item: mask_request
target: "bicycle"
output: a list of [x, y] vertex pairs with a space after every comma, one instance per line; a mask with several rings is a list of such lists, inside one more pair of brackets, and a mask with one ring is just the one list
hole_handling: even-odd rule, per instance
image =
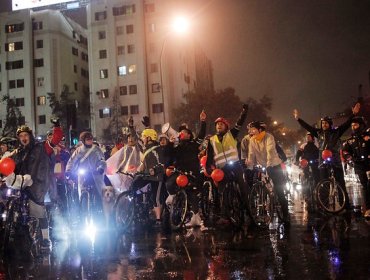
[[78, 172], [80, 176], [80, 180], [82, 187], [81, 193], [79, 201], [80, 213], [80, 222], [85, 226], [88, 233], [92, 239], [94, 239], [96, 224], [100, 219], [103, 216], [102, 203], [100, 196], [97, 192], [92, 172], [84, 169], [79, 169]]
[[341, 212], [345, 208], [347, 201], [346, 193], [342, 186], [336, 181], [335, 176], [335, 172], [333, 166], [333, 164], [330, 159], [325, 161], [318, 167], [321, 168], [327, 169], [329, 176], [328, 178], [323, 179], [319, 181], [315, 188], [315, 192], [316, 200], [320, 208], [324, 211], [328, 213], [335, 214]]
[[26, 189], [22, 189], [20, 190], [11, 190], [9, 194], [4, 213], [3, 214], [3, 228], [2, 251], [5, 255], [9, 252], [12, 244], [14, 245], [17, 234], [21, 232], [26, 233], [26, 239], [27, 247], [29, 247], [29, 251], [33, 257], [37, 257], [41, 252], [41, 244], [42, 238], [41, 229], [39, 225], [39, 218], [31, 217], [29, 213], [29, 200]]
[[186, 190], [186, 188], [190, 188], [194, 186], [194, 182], [195, 176], [190, 172], [185, 172], [174, 168], [170, 171], [165, 170], [167, 174], [171, 174], [171, 176], [178, 174], [176, 181], [179, 188], [174, 196], [169, 208], [169, 212], [170, 226], [172, 230], [178, 230], [184, 225], [186, 220], [190, 218], [189, 204], [188, 197]]
[[265, 168], [261, 166], [254, 166], [254, 182], [251, 189], [249, 196], [249, 208], [252, 218], [257, 225], [262, 227], [267, 226], [272, 222], [276, 214], [277, 220], [283, 221], [284, 216], [282, 208], [274, 191], [273, 183], [267, 173]]
[[[148, 185], [138, 190], [133, 188], [131, 184], [130, 188], [126, 191], [120, 193], [116, 200], [113, 210], [116, 227], [117, 230], [120, 234], [128, 231], [133, 223], [134, 222], [138, 224], [145, 225], [150, 222], [150, 211], [153, 207], [154, 203], [150, 200], [150, 183]], [[144, 178], [152, 176], [149, 174], [141, 172], [131, 173], [123, 172], [119, 171], [119, 173], [126, 175], [133, 179], [137, 178], [139, 176]]]
[[201, 192], [200, 207], [203, 218], [205, 220], [212, 223], [213, 222], [216, 215], [216, 210], [219, 205], [218, 204], [218, 193], [217, 189], [214, 184], [213, 181], [206, 177], [204, 178], [206, 178], [203, 183], [201, 190]]
[[300, 178], [303, 189], [304, 198], [307, 200], [308, 205], [308, 209], [309, 211], [313, 211], [316, 209], [315, 204], [316, 206], [315, 191], [315, 179], [313, 175], [312, 165], [317, 161], [312, 161], [312, 160], [308, 162], [306, 159], [302, 159], [299, 164], [299, 165], [303, 172], [302, 176]]

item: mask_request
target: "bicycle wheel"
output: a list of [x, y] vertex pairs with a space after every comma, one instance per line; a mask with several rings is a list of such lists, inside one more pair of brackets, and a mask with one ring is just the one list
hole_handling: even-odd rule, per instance
[[2, 252], [6, 254], [9, 250], [10, 246], [10, 243], [14, 240], [12, 240], [14, 237], [15, 227], [14, 210], [14, 202], [15, 201], [12, 200], [8, 201], [6, 209], [7, 209], [7, 214], [6, 219], [4, 223], [3, 237], [2, 242]]
[[226, 214], [230, 220], [233, 225], [237, 227], [241, 227], [242, 226], [244, 221], [244, 217], [243, 204], [241, 198], [240, 189], [238, 183], [234, 182], [230, 182], [226, 184], [226, 185], [223, 196], [223, 202]]
[[319, 206], [325, 211], [329, 213], [337, 213], [343, 210], [345, 206], [346, 202], [345, 192], [340, 184], [337, 183], [333, 184], [332, 180], [328, 179], [322, 179], [316, 187], [316, 195]]
[[186, 194], [185, 190], [179, 190], [173, 199], [172, 203], [170, 207], [170, 221], [171, 229], [174, 230], [178, 230], [183, 224], [185, 220], [186, 215], [188, 206], [187, 194]]
[[39, 226], [39, 220], [38, 218], [30, 217], [28, 223], [27, 222], [29, 236], [30, 242], [30, 251], [33, 257], [35, 258], [40, 255], [41, 251], [41, 243], [42, 237], [41, 230]]
[[214, 210], [214, 196], [212, 184], [210, 181], [205, 181], [202, 188], [201, 197], [200, 204], [201, 202], [201, 207], [202, 215], [204, 220], [211, 221], [213, 220]]
[[271, 199], [270, 194], [266, 187], [260, 182], [256, 182], [252, 187], [249, 197], [249, 207], [251, 216], [255, 223], [259, 226], [268, 226], [272, 219], [272, 213], [270, 209]]
[[122, 233], [127, 232], [133, 221], [134, 215], [134, 199], [126, 192], [122, 192], [118, 197], [114, 206], [114, 219], [116, 226], [117, 231], [121, 234]]

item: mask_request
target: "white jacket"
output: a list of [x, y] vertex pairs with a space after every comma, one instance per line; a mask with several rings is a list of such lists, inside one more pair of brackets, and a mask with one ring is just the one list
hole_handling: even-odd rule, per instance
[[248, 159], [248, 163], [249, 161], [248, 167], [251, 168], [256, 165], [261, 165], [264, 167], [276, 166], [281, 164], [282, 162], [276, 150], [276, 144], [274, 138], [271, 134], [266, 132], [264, 137], [258, 142], [253, 136], [250, 140], [249, 144]]

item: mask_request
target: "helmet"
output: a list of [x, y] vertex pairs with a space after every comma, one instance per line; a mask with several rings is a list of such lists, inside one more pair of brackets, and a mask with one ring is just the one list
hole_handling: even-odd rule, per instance
[[224, 118], [223, 117], [219, 117], [214, 121], [215, 125], [219, 122], [224, 123], [226, 127], [226, 129], [229, 129], [230, 126], [228, 121]]
[[17, 139], [16, 138], [8, 137], [2, 137], [0, 140], [0, 144], [4, 144], [8, 146], [12, 146], [16, 143]]
[[365, 121], [364, 117], [360, 116], [356, 116], [352, 118], [352, 123], [358, 123], [361, 127], [361, 125], [366, 126], [366, 119]]
[[152, 141], [156, 141], [157, 139], [157, 132], [153, 129], [144, 129], [141, 134], [141, 137], [150, 137]]
[[91, 132], [87, 131], [82, 131], [84, 132], [81, 132], [79, 137], [80, 141], [85, 142], [86, 139], [93, 139], [93, 136]]
[[50, 129], [48, 132], [47, 130], [46, 136], [52, 135], [53, 133], [52, 129], [51, 131]]
[[320, 122], [324, 121], [328, 122], [330, 127], [333, 125], [333, 121], [331, 117], [327, 116], [323, 117], [320, 119]]
[[265, 122], [261, 121], [252, 121], [254, 122], [250, 122], [248, 125], [248, 129], [251, 128], [255, 128], [264, 130], [266, 129], [266, 125]]
[[30, 133], [28, 134], [32, 135], [32, 129], [30, 128], [26, 125], [23, 125], [19, 127], [18, 128], [16, 132], [16, 134], [18, 137], [20, 133], [25, 132]]

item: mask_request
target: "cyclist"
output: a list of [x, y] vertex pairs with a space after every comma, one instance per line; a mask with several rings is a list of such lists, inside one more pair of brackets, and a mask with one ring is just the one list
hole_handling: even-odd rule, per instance
[[17, 139], [9, 137], [3, 137], [2, 139], [1, 137], [0, 144], [1, 158], [3, 158], [10, 157], [12, 154], [12, 152], [15, 148], [15, 144], [16, 146]]
[[102, 151], [99, 146], [93, 143], [93, 135], [89, 131], [85, 131], [80, 134], [79, 138], [81, 142], [81, 146], [78, 146], [71, 156], [67, 163], [66, 168], [66, 179], [70, 178], [72, 174], [78, 177], [78, 185], [79, 197], [81, 197], [81, 193], [84, 189], [85, 186], [82, 185], [84, 175], [78, 174], [78, 170], [85, 170], [91, 172], [87, 176], [92, 176], [92, 180], [95, 185], [95, 190], [101, 196], [101, 191], [104, 185], [104, 174], [106, 167], [106, 163], [104, 159], [104, 155]]
[[[190, 195], [192, 216], [190, 222], [185, 225], [188, 227], [204, 226], [199, 213], [199, 199], [197, 195], [199, 192], [197, 188], [201, 185], [201, 181], [199, 162], [198, 156], [200, 143], [205, 136], [206, 124], [206, 115], [203, 110], [200, 115], [201, 127], [198, 136], [194, 139], [192, 132], [189, 128], [182, 126], [179, 135], [179, 144], [173, 148], [173, 156], [176, 168], [182, 171], [190, 172], [195, 177], [190, 189], [186, 189]], [[166, 186], [167, 190], [170, 195], [166, 201], [167, 204], [171, 204], [172, 195], [175, 195], [178, 189], [176, 182], [177, 174], [175, 173], [166, 179]], [[176, 141], [175, 137], [171, 137], [170, 141], [174, 142]]]
[[[349, 209], [349, 199], [347, 191], [345, 185], [344, 174], [341, 162], [339, 150], [340, 148], [340, 138], [351, 125], [352, 120], [355, 115], [357, 115], [360, 109], [360, 103], [356, 103], [352, 109], [352, 114], [346, 121], [336, 128], [333, 127], [333, 121], [331, 117], [326, 116], [320, 119], [321, 128], [316, 128], [303, 121], [299, 116], [298, 110], [293, 110], [293, 115], [300, 125], [318, 139], [319, 149], [321, 155], [322, 151], [326, 149], [330, 150], [333, 155], [331, 161], [333, 165], [334, 171], [334, 175], [339, 184], [342, 186], [345, 193], [346, 203], [346, 208]], [[320, 178], [322, 179], [328, 177], [328, 175], [325, 169], [320, 169]], [[323, 159], [319, 155], [319, 163], [323, 163]]]
[[250, 132], [253, 136], [251, 138], [249, 148], [248, 158], [246, 162], [247, 168], [252, 168], [256, 165], [260, 165], [266, 168], [267, 172], [273, 183], [275, 193], [277, 194], [277, 197], [282, 208], [283, 216], [283, 221], [286, 225], [290, 225], [290, 220], [288, 210], [288, 203], [286, 198], [284, 194], [284, 187], [286, 180], [284, 172], [281, 165], [283, 161], [279, 156], [276, 146], [276, 143], [273, 135], [267, 132], [265, 123], [259, 121], [255, 121], [249, 124]]
[[352, 130], [352, 134], [350, 138], [346, 140], [343, 146], [343, 155], [346, 160], [353, 162], [355, 172], [358, 176], [363, 189], [362, 197], [363, 197], [365, 204], [363, 207], [363, 213], [365, 217], [370, 217], [370, 187], [369, 183], [370, 169], [370, 129], [366, 129], [366, 123], [363, 117], [353, 117], [351, 125]]
[[36, 142], [32, 132], [32, 129], [25, 125], [20, 126], [16, 132], [17, 137], [20, 145], [14, 152], [12, 156], [16, 164], [15, 172], [5, 178], [5, 182], [7, 186], [16, 189], [20, 189], [25, 187], [29, 198], [29, 208], [31, 216], [39, 219], [39, 223], [41, 230], [43, 239], [41, 243], [42, 249], [49, 249], [51, 245], [49, 237], [49, 230], [47, 216], [44, 202], [45, 196], [49, 188], [52, 175], [50, 157], [53, 151], [51, 147], [58, 144], [62, 138], [63, 134], [58, 122], [54, 122], [53, 136], [51, 141]]
[[[212, 165], [219, 169], [231, 169], [235, 175], [239, 185], [243, 202], [245, 207], [248, 208], [248, 189], [246, 179], [244, 175], [243, 167], [241, 165], [239, 159], [237, 147], [237, 141], [236, 139], [241, 127], [246, 119], [248, 108], [248, 104], [243, 104], [242, 111], [234, 127], [230, 128], [229, 122], [225, 118], [221, 117], [217, 118], [214, 123], [217, 133], [210, 138], [210, 144], [207, 148], [207, 158], [206, 167], [208, 175], [212, 173]], [[218, 183], [218, 188], [220, 199], [221, 215], [223, 215], [223, 193], [226, 182], [226, 179]], [[218, 223], [222, 223], [226, 222], [222, 216], [218, 222]]]
[[153, 129], [147, 128], [142, 131], [141, 135], [141, 139], [143, 143], [145, 149], [142, 157], [141, 164], [138, 169], [138, 170], [150, 175], [149, 177], [136, 176], [132, 183], [132, 188], [135, 190], [141, 189], [146, 185], [150, 183], [151, 187], [151, 197], [154, 204], [154, 208], [153, 208], [156, 220], [156, 225], [161, 225], [161, 210], [163, 202], [163, 190], [162, 185], [164, 174], [164, 170], [163, 165], [160, 164], [160, 156], [158, 152], [160, 147], [157, 141], [157, 132]]
[[[319, 150], [316, 144], [315, 143], [315, 139], [312, 134], [311, 132], [307, 132], [306, 137], [306, 142], [301, 145], [296, 153], [295, 158], [296, 163], [299, 164], [299, 161], [303, 159], [307, 160], [308, 164], [311, 168], [312, 174], [314, 180], [314, 184], [315, 186], [318, 182], [320, 177], [319, 173], [318, 162], [319, 154]], [[309, 173], [309, 168], [307, 167], [303, 169], [304, 176], [307, 177], [309, 176], [308, 171]]]

